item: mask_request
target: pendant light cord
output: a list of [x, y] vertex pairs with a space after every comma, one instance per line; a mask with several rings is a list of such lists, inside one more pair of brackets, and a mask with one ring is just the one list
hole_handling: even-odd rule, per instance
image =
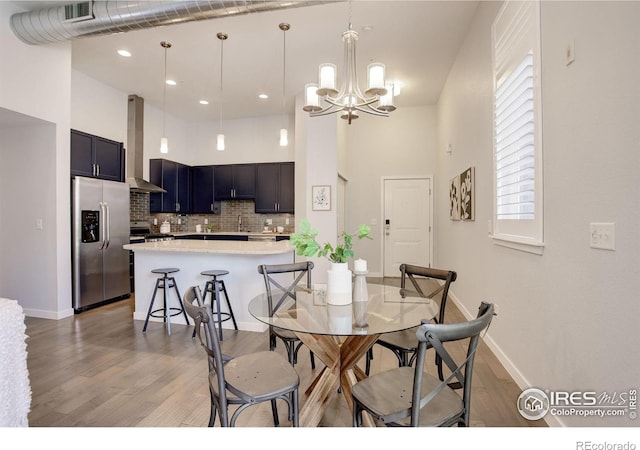
[[163, 137], [166, 137], [166, 94], [167, 60], [167, 43], [163, 42], [161, 44], [164, 48], [164, 67], [163, 90]]
[[221, 54], [220, 75], [220, 95], [219, 114], [220, 130], [222, 130], [222, 113], [223, 91], [223, 56], [224, 40], [221, 40]]

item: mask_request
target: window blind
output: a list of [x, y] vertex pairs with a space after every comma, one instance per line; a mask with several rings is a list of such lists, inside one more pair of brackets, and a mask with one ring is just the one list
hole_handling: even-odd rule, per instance
[[494, 237], [520, 242], [542, 244], [542, 178], [539, 64], [540, 47], [539, 26], [539, 1], [506, 1], [492, 26], [493, 52], [494, 90]]

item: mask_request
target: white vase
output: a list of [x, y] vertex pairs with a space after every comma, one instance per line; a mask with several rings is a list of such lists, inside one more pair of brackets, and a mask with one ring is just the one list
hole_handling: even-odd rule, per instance
[[339, 335], [347, 335], [352, 333], [352, 309], [351, 305], [333, 305], [329, 304], [327, 308], [329, 327], [332, 333]]
[[328, 272], [327, 283], [327, 303], [333, 305], [347, 305], [352, 303], [352, 273], [348, 268], [348, 263], [331, 263], [331, 268]]

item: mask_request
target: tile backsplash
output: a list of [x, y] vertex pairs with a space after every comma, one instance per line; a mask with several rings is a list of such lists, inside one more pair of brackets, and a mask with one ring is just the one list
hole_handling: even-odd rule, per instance
[[[242, 219], [241, 231], [258, 232], [263, 231], [264, 221], [270, 219], [272, 223], [270, 227], [284, 226], [285, 232], [294, 232], [294, 214], [258, 214], [254, 212], [255, 205], [253, 200], [239, 200], [221, 201], [221, 214], [189, 214], [149, 213], [149, 193], [131, 192], [130, 199], [130, 221], [149, 221], [152, 233], [158, 233], [161, 223], [166, 220], [170, 222], [172, 232], [184, 232], [195, 231], [196, 224], [204, 225], [205, 219], [212, 225], [212, 231], [234, 232], [238, 230], [238, 216]], [[157, 219], [157, 225], [153, 224], [153, 219]]]

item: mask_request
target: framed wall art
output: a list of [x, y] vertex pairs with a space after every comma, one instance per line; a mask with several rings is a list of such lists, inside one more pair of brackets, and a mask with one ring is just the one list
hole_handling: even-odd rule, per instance
[[312, 188], [312, 210], [317, 211], [331, 211], [331, 185], [313, 185]]
[[449, 184], [450, 206], [450, 219], [456, 221], [460, 220], [460, 176], [458, 175], [451, 179]]
[[471, 221], [475, 220], [475, 169], [473, 165], [459, 175], [452, 178], [449, 183], [450, 207], [450, 220], [456, 220]]
[[475, 171], [475, 167], [470, 167], [460, 175], [460, 184], [459, 188], [460, 198], [460, 218], [463, 220], [468, 220], [472, 221], [475, 220], [475, 190], [474, 185]]

